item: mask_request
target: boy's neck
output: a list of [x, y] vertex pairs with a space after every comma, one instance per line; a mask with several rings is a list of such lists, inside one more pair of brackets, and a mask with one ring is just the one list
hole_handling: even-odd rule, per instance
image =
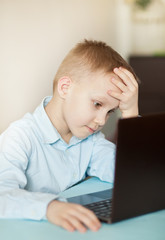
[[68, 128], [68, 127], [65, 122], [62, 116], [63, 116], [62, 111], [62, 106], [60, 101], [57, 97], [56, 99], [53, 97], [50, 102], [46, 105], [45, 110], [51, 122], [66, 143], [70, 143], [69, 142], [72, 136], [72, 134]]

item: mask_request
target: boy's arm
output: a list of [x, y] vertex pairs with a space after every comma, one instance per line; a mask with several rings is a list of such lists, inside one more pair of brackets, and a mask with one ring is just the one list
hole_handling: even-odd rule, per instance
[[52, 194], [37, 192], [32, 192], [25, 190], [27, 183], [27, 179], [25, 174], [28, 163], [28, 159], [30, 155], [30, 143], [26, 135], [22, 131], [20, 137], [17, 131], [12, 129], [6, 132], [0, 136], [0, 218], [19, 218], [32, 219], [39, 220], [45, 218], [47, 206], [50, 201], [58, 197], [58, 196]]
[[92, 154], [90, 162], [88, 166], [87, 173], [90, 176], [95, 176], [99, 178], [100, 180], [105, 181], [112, 183], [113, 183], [114, 179], [115, 159], [115, 152], [116, 148], [115, 144], [114, 144], [108, 140], [106, 140], [103, 133], [99, 132], [95, 134], [95, 143], [93, 147]]
[[123, 118], [134, 117], [138, 116], [139, 112], [138, 107], [138, 84], [133, 74], [126, 69], [121, 67], [114, 69], [114, 73], [123, 81], [120, 81], [113, 77], [111, 80], [111, 82], [121, 90], [121, 93], [116, 92], [114, 91], [108, 90], [108, 94], [113, 97], [119, 100], [120, 101], [119, 106], [119, 108], [121, 112]]
[[94, 231], [98, 230], [100, 227], [100, 223], [94, 213], [87, 209], [79, 205], [58, 201], [58, 196], [54, 194], [38, 192], [32, 192], [25, 190], [27, 183], [27, 179], [25, 173], [27, 169], [28, 163], [28, 159], [30, 156], [30, 142], [27, 136], [22, 131], [19, 137], [17, 131], [10, 130], [8, 134], [4, 134], [0, 136], [0, 218], [15, 218], [40, 220], [46, 218], [51, 222], [58, 225], [63, 227], [70, 231], [77, 230], [82, 232], [86, 231], [86, 227], [87, 227]]

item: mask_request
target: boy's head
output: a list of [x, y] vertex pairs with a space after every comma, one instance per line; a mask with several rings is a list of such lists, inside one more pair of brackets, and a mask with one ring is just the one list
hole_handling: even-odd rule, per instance
[[78, 44], [70, 51], [61, 64], [55, 77], [54, 84], [54, 94], [53, 98], [55, 104], [60, 103], [58, 109], [60, 109], [58, 116], [63, 130], [64, 128], [73, 135], [80, 138], [85, 138], [89, 135], [99, 130], [103, 127], [107, 120], [110, 112], [117, 108], [119, 105], [119, 100], [108, 95], [107, 91], [110, 90], [121, 92], [110, 80], [113, 77], [120, 79], [118, 76], [114, 74], [113, 69], [121, 66], [132, 72], [136, 79], [136, 77], [132, 69], [120, 55], [110, 47], [103, 43], [104, 42], [90, 41], [85, 40], [84, 42]]
[[62, 77], [66, 76], [70, 77], [73, 81], [78, 80], [76, 81], [83, 79], [85, 76], [98, 71], [102, 72], [106, 74], [111, 73], [115, 67], [123, 67], [127, 69], [131, 72], [132, 72], [136, 79], [136, 76], [133, 70], [129, 64], [114, 50], [109, 46], [106, 43], [98, 41], [92, 41], [84, 40], [84, 41], [77, 44], [66, 56], [59, 67], [54, 80], [53, 87], [53, 91], [55, 90], [58, 82]]

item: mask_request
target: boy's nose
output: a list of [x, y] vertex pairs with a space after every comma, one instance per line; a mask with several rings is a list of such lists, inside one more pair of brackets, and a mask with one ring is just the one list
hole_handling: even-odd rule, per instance
[[104, 126], [104, 125], [106, 121], [106, 117], [104, 116], [100, 116], [102, 115], [98, 116], [95, 118], [95, 123], [100, 127]]

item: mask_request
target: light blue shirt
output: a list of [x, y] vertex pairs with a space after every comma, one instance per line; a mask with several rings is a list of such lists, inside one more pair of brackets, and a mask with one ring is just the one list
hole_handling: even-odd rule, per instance
[[52, 124], [46, 113], [44, 108], [52, 97], [46, 97], [33, 114], [27, 113], [22, 119], [12, 123], [6, 131], [0, 135], [0, 218], [22, 218], [39, 220], [45, 218], [48, 203], [54, 199], [58, 199], [58, 194], [88, 176], [98, 176], [103, 181], [113, 182], [114, 176], [115, 145], [104, 138], [104, 135], [100, 132], [94, 134], [82, 140], [73, 136], [68, 144], [63, 140], [58, 132]]

